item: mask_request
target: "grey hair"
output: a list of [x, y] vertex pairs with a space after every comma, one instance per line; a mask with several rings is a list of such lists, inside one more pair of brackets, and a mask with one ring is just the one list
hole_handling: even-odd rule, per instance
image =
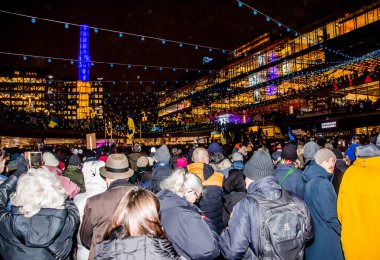
[[55, 175], [46, 169], [42, 168], [38, 169], [31, 169], [20, 177], [17, 184], [16, 190], [17, 191], [10, 196], [12, 205], [20, 207], [24, 217], [29, 218], [38, 213], [40, 209], [45, 208], [61, 209], [64, 208], [64, 202], [67, 196], [68, 195]]
[[195, 191], [197, 193], [201, 193], [203, 190], [202, 183], [198, 176], [195, 176], [197, 175], [191, 173], [185, 174], [185, 170], [182, 168], [180, 168], [174, 171], [173, 171], [171, 175], [163, 181], [161, 182], [160, 186], [162, 189], [166, 189], [182, 197], [185, 193], [191, 190]]

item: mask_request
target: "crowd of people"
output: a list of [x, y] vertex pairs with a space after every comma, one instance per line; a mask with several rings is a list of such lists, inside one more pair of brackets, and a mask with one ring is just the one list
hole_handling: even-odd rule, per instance
[[131, 147], [98, 148], [94, 150], [55, 147], [41, 151], [41, 163], [31, 162], [28, 151], [17, 149], [0, 150], [0, 259], [243, 259], [305, 259], [309, 260], [370, 259], [380, 259], [380, 254], [376, 249], [377, 235], [380, 231], [380, 225], [377, 220], [380, 195], [377, 188], [378, 175], [380, 168], [380, 135], [365, 139], [354, 136], [349, 143], [341, 139], [333, 140], [322, 143], [315, 140], [273, 142], [267, 145], [246, 143], [224, 146], [215, 141], [210, 144], [189, 147], [169, 146], [163, 143], [157, 147], [146, 147], [136, 143]]

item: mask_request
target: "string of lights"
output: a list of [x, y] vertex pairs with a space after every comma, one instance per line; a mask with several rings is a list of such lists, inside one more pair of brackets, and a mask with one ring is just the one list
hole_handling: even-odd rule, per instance
[[[140, 68], [144, 68], [144, 70], [153, 69], [158, 69], [161, 71], [166, 70], [170, 70], [173, 72], [177, 72], [175, 71], [180, 70], [188, 72], [193, 71], [197, 71], [198, 73], [205, 72], [209, 72], [210, 74], [214, 71], [212, 70], [208, 70], [192, 68], [178, 67], [163, 66], [149, 65], [135, 64], [114, 62], [96, 61], [91, 61], [91, 66], [94, 66], [96, 64], [104, 64], [112, 68], [116, 66], [122, 66], [126, 67], [130, 69], [134, 67]], [[41, 59], [47, 60], [48, 64], [49, 63], [55, 61], [53, 60], [70, 62], [72, 65], [79, 60], [75, 59], [47, 56], [27, 54], [17, 53], [8, 52], [0, 51], [0, 54], [3, 55], [15, 56], [22, 57], [23, 60], [26, 61], [30, 58]]]
[[[177, 45], [181, 48], [184, 46], [190, 46], [196, 50], [201, 49], [206, 49], [210, 52], [215, 51], [219, 51], [223, 53], [223, 54], [227, 53], [231, 53], [234, 51], [232, 50], [215, 47], [199, 44], [191, 43], [183, 41], [167, 39], [145, 35], [116, 30], [99, 27], [91, 26], [87, 26], [91, 29], [96, 33], [102, 31], [117, 34], [122, 39], [124, 35], [139, 38], [143, 43], [147, 39], [153, 40], [161, 42], [161, 44], [172, 43]], [[23, 17], [30, 18], [32, 23], [35, 24], [39, 20], [43, 21], [48, 22], [63, 24], [65, 29], [69, 29], [70, 26], [79, 27], [82, 25], [70, 22], [57, 20], [34, 16], [3, 10], [0, 9], [0, 13]]]
[[[252, 14], [256, 16], [258, 14], [264, 16], [267, 22], [271, 22], [275, 23], [279, 27], [287, 28], [286, 29], [287, 32], [293, 32], [295, 37], [297, 37], [301, 35], [302, 34], [298, 31], [286, 25], [281, 22], [262, 12], [242, 1], [238, 0], [236, 0], [238, 4], [239, 8], [244, 6], [249, 9], [252, 10]], [[337, 51], [333, 49], [322, 44], [312, 40], [313, 39], [308, 38], [307, 40], [309, 43], [313, 43], [314, 45], [318, 45], [322, 48], [333, 53], [343, 56], [343, 57], [352, 59], [355, 58], [351, 56], [339, 51]], [[307, 37], [304, 35], [301, 37], [306, 40]]]

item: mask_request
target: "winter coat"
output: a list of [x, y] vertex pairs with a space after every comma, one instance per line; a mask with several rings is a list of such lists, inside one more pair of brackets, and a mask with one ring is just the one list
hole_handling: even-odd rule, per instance
[[80, 190], [80, 187], [73, 182], [67, 177], [62, 176], [62, 172], [59, 168], [52, 166], [46, 165], [43, 167], [47, 169], [51, 172], [54, 173], [59, 180], [62, 186], [66, 191], [68, 195], [69, 198], [71, 199], [78, 194], [79, 194]]
[[346, 154], [349, 158], [352, 163], [356, 158], [355, 152], [355, 148], [358, 146], [360, 146], [360, 144], [354, 143], [350, 144], [350, 145], [346, 151]]
[[13, 206], [12, 212], [7, 212], [5, 208], [6, 203], [10, 194], [15, 191], [18, 177], [12, 176], [0, 186], [0, 254], [3, 259], [22, 260], [29, 259], [27, 260], [56, 259], [68, 259], [72, 246], [72, 237], [79, 223], [79, 216], [78, 211], [74, 203], [69, 200], [65, 201], [65, 209], [60, 209], [42, 208], [38, 213], [29, 218], [24, 217], [19, 207]]
[[348, 168], [349, 167], [346, 163], [346, 162], [341, 159], [338, 159], [335, 166], [334, 174], [332, 179], [332, 183], [336, 192], [337, 196], [339, 194], [339, 190], [342, 179], [345, 172]]
[[[84, 163], [82, 170], [86, 191], [86, 192], [78, 194], [74, 198], [74, 202], [78, 208], [80, 216], [81, 222], [82, 223], [84, 213], [84, 209], [88, 198], [89, 198], [105, 191], [106, 191], [107, 187], [105, 180], [100, 176], [99, 172], [99, 168], [106, 164], [102, 161], [90, 161]], [[89, 250], [82, 244], [80, 236], [80, 232], [77, 232], [77, 260], [87, 260], [89, 255]]]
[[100, 243], [96, 245], [95, 260], [111, 259], [120, 260], [138, 260], [175, 259], [180, 259], [180, 258], [173, 248], [170, 242], [166, 239], [154, 238], [146, 236], [135, 237], [119, 238], [111, 240], [107, 240]]
[[89, 259], [93, 259], [95, 250], [95, 245], [103, 241], [103, 237], [106, 230], [121, 199], [125, 194], [131, 187], [130, 183], [125, 178], [120, 180], [116, 180], [112, 182], [108, 189], [104, 192], [89, 198], [87, 200], [84, 211], [83, 220], [81, 224], [80, 231], [80, 237], [82, 242], [84, 246], [90, 249]]
[[201, 163], [193, 163], [188, 165], [188, 169], [189, 173], [193, 173], [197, 175], [201, 180], [204, 188], [203, 194], [199, 202], [199, 206], [204, 215], [210, 219], [213, 223], [218, 233], [219, 234], [224, 228], [222, 215], [223, 201], [223, 189], [222, 187], [224, 175], [218, 172], [214, 172], [214, 169], [210, 165], [206, 164], [199, 162]]
[[178, 254], [188, 259], [212, 259], [218, 256], [219, 254], [218, 236], [211, 221], [206, 218], [201, 214], [199, 209], [184, 198], [179, 196], [168, 190], [162, 190], [157, 195], [160, 201], [160, 211], [161, 223], [174, 247]]
[[160, 183], [168, 177], [170, 176], [173, 170], [172, 166], [168, 163], [162, 162], [157, 162], [154, 166], [153, 168], [152, 175], [151, 175], [148, 187], [152, 192], [156, 193], [160, 191], [161, 190]]
[[353, 164], [345, 172], [340, 186], [337, 209], [338, 209], [338, 217], [342, 225], [341, 240], [344, 253], [346, 260], [359, 259], [380, 259], [380, 252], [378, 248], [378, 242], [380, 230], [379, 214], [380, 210], [380, 192], [379, 188], [380, 176], [380, 156], [368, 158], [357, 158]]
[[[258, 225], [258, 203], [252, 196], [247, 196], [236, 204], [233, 210], [233, 213], [227, 227], [220, 236], [220, 247], [223, 254], [226, 259], [257, 259], [259, 254], [259, 233], [260, 229]], [[259, 180], [255, 181], [248, 187], [247, 194], [252, 195], [260, 196], [267, 200], [277, 200], [282, 196], [282, 192], [281, 188], [277, 183], [275, 177], [270, 176]], [[294, 201], [305, 214], [307, 226], [306, 241], [311, 239], [313, 236], [313, 231], [310, 214], [305, 203], [296, 196], [292, 196]]]
[[64, 170], [62, 174], [65, 177], [69, 178], [69, 179], [80, 187], [80, 193], [82, 193], [86, 191], [84, 183], [84, 180], [83, 175], [79, 167], [71, 165], [68, 165], [67, 169]]
[[306, 182], [304, 198], [310, 210], [313, 219], [315, 231], [315, 238], [312, 244], [306, 248], [306, 259], [315, 260], [321, 259], [326, 260], [337, 260], [344, 259], [340, 242], [340, 237], [341, 227], [337, 217], [337, 212], [336, 208], [337, 204], [337, 196], [331, 181], [332, 175], [328, 174], [324, 169], [313, 161], [305, 170], [303, 178]]
[[[299, 198], [304, 199], [304, 195], [305, 183], [303, 179], [303, 173], [301, 170], [297, 169], [295, 171], [288, 176], [281, 186], [285, 190], [290, 192], [298, 196]], [[290, 169], [291, 169], [295, 166], [292, 164], [286, 164], [280, 163], [275, 170], [274, 176], [279, 184], [282, 179]]]

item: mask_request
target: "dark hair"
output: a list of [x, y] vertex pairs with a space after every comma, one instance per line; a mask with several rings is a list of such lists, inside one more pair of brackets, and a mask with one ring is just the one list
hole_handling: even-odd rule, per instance
[[153, 193], [144, 189], [137, 187], [132, 187], [124, 196], [119, 203], [111, 222], [107, 228], [104, 236], [104, 240], [108, 240], [115, 235], [118, 237], [132, 236], [145, 236], [143, 235], [162, 238], [166, 238], [166, 235], [161, 225], [159, 217], [160, 206], [159, 201]]

